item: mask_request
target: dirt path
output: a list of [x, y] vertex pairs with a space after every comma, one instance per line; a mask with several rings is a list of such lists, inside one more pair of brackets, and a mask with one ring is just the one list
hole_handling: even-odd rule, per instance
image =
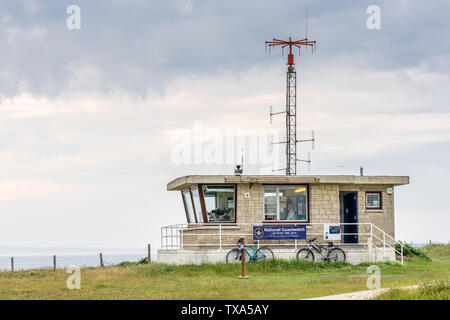
[[[379, 295], [380, 294], [394, 288], [383, 288], [381, 289], [370, 290], [364, 291], [360, 291], [343, 294], [326, 296], [307, 299], [304, 300], [367, 300], [372, 299]], [[414, 286], [410, 286], [400, 287], [396, 289], [415, 289], [419, 287], [420, 286], [416, 285]]]

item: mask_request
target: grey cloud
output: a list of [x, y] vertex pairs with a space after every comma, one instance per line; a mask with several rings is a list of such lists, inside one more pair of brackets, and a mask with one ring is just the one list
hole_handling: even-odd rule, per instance
[[[105, 92], [119, 89], [142, 95], [150, 89], [171, 94], [168, 82], [181, 74], [219, 73], [228, 70], [244, 70], [264, 61], [271, 59], [283, 62], [279, 51], [269, 57], [264, 52], [264, 41], [273, 37], [304, 36], [304, 5], [310, 6], [310, 35], [319, 41], [319, 50], [313, 62], [302, 58], [304, 64], [317, 64], [334, 59], [343, 59], [348, 63], [359, 63], [362, 68], [392, 69], [425, 63], [432, 57], [446, 56], [450, 47], [448, 33], [449, 24], [446, 14], [450, 6], [447, 2], [439, 1], [432, 6], [418, 2], [405, 2], [379, 1], [382, 11], [382, 31], [368, 31], [365, 25], [367, 16], [364, 9], [373, 1], [362, 1], [355, 5], [353, 1], [257, 1], [192, 1], [192, 8], [183, 9], [183, 2], [175, 1], [94, 1], [80, 0], [76, 2], [82, 9], [82, 31], [68, 31], [65, 25], [66, 7], [74, 1], [34, 1], [31, 10], [28, 2], [4, 1], [0, 6], [1, 13], [0, 50], [0, 96], [11, 96], [27, 90], [35, 94], [56, 96], [67, 90], [78, 90], [69, 84], [77, 68], [92, 68], [98, 70], [100, 78], [96, 88]], [[443, 66], [435, 58], [430, 67], [436, 69]], [[353, 62], [354, 54], [365, 58]], [[439, 12], [433, 9], [440, 6]]]

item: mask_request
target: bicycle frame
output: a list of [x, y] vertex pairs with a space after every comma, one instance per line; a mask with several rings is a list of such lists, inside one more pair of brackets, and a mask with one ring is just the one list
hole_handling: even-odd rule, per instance
[[[315, 244], [313, 241], [312, 243], [308, 243], [308, 248], [312, 253], [313, 249], [323, 258], [321, 259], [327, 259], [330, 251], [327, 247], [321, 245]], [[325, 256], [322, 254], [322, 250], [325, 249], [326, 251], [327, 256]]]
[[[247, 254], [250, 259], [250, 261], [255, 261], [261, 259], [265, 259], [266, 257], [267, 256], [263, 253], [261, 254], [263, 255], [258, 257], [256, 256], [256, 252], [259, 248], [258, 249], [257, 245], [246, 245], [245, 243], [244, 248], [244, 253]], [[251, 248], [252, 250], [251, 254], [247, 249], [247, 248]]]

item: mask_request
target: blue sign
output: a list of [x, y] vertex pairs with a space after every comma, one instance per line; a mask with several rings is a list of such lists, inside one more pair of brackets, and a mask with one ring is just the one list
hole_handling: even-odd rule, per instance
[[284, 225], [280, 226], [279, 225], [275, 226], [253, 226], [253, 236], [254, 240], [271, 240], [278, 239], [276, 240], [285, 239], [306, 239], [306, 226]]

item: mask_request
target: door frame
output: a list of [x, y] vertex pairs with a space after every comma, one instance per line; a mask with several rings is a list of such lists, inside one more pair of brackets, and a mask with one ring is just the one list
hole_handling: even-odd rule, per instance
[[[358, 223], [358, 191], [340, 191], [339, 194], [340, 219], [340, 223]], [[343, 225], [344, 233], [355, 233], [358, 235], [350, 236], [344, 236], [342, 240], [343, 243], [354, 244], [358, 244], [359, 242], [358, 225]], [[348, 209], [346, 198], [348, 199], [349, 196], [353, 196], [354, 215], [355, 219], [351, 222], [345, 220], [346, 216], [343, 210]], [[349, 242], [349, 237], [353, 237], [355, 238]], [[340, 200], [343, 196], [343, 201]], [[344, 206], [342, 207], [342, 201]]]

